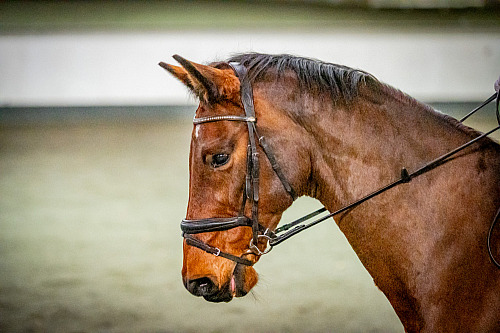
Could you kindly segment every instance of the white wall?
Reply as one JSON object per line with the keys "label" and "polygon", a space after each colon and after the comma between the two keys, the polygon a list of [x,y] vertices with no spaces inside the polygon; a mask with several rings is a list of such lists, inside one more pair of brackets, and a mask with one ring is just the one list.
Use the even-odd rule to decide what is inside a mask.
{"label": "white wall", "polygon": [[493,92],[493,83],[500,74],[500,34],[488,33],[465,34],[461,33],[431,33],[367,32],[325,31],[317,32],[275,32],[208,31],[141,33],[94,33],[35,35],[0,35],[0,106],[124,105],[149,104],[180,104],[193,103],[183,86],[157,65],[159,61],[175,62],[170,56],[176,53],[196,62],[206,63],[215,60],[221,60],[234,53],[252,51],[271,53],[289,53],[306,56],[363,69],[373,74],[382,80],[424,101],[456,101],[483,100]]}

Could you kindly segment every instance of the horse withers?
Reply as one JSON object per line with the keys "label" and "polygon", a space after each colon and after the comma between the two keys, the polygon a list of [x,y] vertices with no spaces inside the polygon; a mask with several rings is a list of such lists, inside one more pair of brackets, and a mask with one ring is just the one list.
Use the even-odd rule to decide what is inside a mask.
{"label": "horse withers", "polygon": [[[487,332],[500,330],[500,270],[491,263],[485,240],[500,203],[500,145],[485,136],[409,182],[407,173],[477,137],[480,133],[379,81],[370,74],[346,67],[288,55],[271,55],[250,53],[205,66],[174,56],[182,67],[159,63],[187,86],[201,100],[195,115],[189,160],[190,170],[189,199],[186,218],[181,225],[185,239],[182,275],[185,287],[193,294],[214,302],[227,301],[246,294],[257,284],[258,276],[253,266],[268,249],[282,215],[296,197],[306,195],[317,199],[332,213],[401,176],[401,185],[392,187],[338,215],[335,220],[379,288],[387,297],[407,331],[462,331]],[[494,257],[500,256],[500,231],[494,229],[489,239]]]}

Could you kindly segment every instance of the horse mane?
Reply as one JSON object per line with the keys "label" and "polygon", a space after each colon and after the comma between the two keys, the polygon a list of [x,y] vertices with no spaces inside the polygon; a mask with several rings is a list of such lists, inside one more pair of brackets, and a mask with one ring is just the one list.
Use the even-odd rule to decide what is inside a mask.
{"label": "horse mane", "polygon": [[361,70],[342,65],[324,62],[316,59],[300,57],[287,54],[276,55],[256,53],[245,53],[233,56],[225,62],[213,63],[214,67],[227,66],[227,62],[238,62],[247,68],[249,78],[251,83],[260,81],[270,72],[278,78],[284,75],[286,71],[292,71],[296,73],[299,84],[303,90],[313,90],[330,93],[334,102],[342,101],[348,103],[358,96],[360,83],[370,87],[375,94],[386,94],[393,97],[401,103],[422,109],[426,113],[431,114],[461,131],[465,132],[472,136],[478,136],[479,132],[463,124],[454,118],[440,112],[393,87],[379,81],[373,75]]}
{"label": "horse mane", "polygon": [[319,60],[294,56],[287,54],[275,55],[255,53],[238,54],[230,58],[227,62],[237,62],[243,65],[247,68],[249,77],[252,83],[262,79],[265,75],[271,71],[279,78],[287,71],[291,70],[296,73],[301,88],[305,90],[318,90],[322,92],[329,92],[332,96],[334,101],[341,99],[345,101],[351,101],[358,93],[358,85],[362,82],[379,82],[376,78],[367,72],[336,64],[323,62]]}

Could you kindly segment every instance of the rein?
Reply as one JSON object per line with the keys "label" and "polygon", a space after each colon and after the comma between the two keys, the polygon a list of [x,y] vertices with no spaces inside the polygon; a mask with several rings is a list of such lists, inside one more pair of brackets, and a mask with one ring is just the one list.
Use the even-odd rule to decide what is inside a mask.
{"label": "rein", "polygon": [[[464,121],[492,101],[496,100],[496,114],[498,126],[443,155],[431,161],[409,174],[406,168],[402,168],[400,178],[349,204],[337,210],[308,223],[305,222],[327,211],[325,206],[298,219],[282,226],[273,231],[261,225],[258,220],[259,182],[259,157],[255,140],[257,136],[259,144],[285,189],[294,201],[297,197],[296,193],[284,175],[270,147],[263,136],[258,136],[253,100],[253,91],[247,74],[247,70],[243,65],[236,63],[230,63],[240,81],[240,88],[241,99],[246,116],[225,115],[194,118],[193,123],[197,125],[210,122],[225,121],[231,121],[246,122],[249,136],[247,151],[247,168],[243,198],[240,211],[237,217],[182,220],[181,225],[182,235],[185,239],[187,244],[198,248],[216,256],[220,256],[240,264],[252,266],[253,262],[242,257],[249,254],[261,256],[271,251],[274,246],[305,230],[330,218],[354,208],[366,201],[400,184],[408,183],[413,179],[443,164],[452,156],[487,136],[500,129],[500,93],[499,84],[495,84],[496,92],[482,104],[463,117],[460,122]],[[229,230],[241,226],[252,227],[252,238],[249,245],[249,249],[240,257],[222,251],[218,248],[210,246],[192,235],[200,233]],[[500,207],[491,224],[487,238],[488,253],[494,265],[500,269],[500,263],[495,259],[491,247],[491,239],[494,227],[500,218]],[[256,246],[261,237],[267,240],[269,247],[262,251]],[[247,200],[251,202],[251,219],[244,215]]]}

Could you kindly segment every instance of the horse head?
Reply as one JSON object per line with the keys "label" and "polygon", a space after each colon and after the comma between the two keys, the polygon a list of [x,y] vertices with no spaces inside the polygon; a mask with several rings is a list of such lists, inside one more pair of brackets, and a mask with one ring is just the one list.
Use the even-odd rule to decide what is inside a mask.
{"label": "horse head", "polygon": [[[208,66],[195,63],[178,56],[173,56],[182,66],[160,63],[160,65],[187,86],[200,101],[196,111],[191,143],[189,160],[190,180],[186,224],[201,229],[184,236],[182,276],[185,288],[193,294],[214,302],[229,301],[233,298],[246,295],[258,281],[258,276],[252,265],[259,260],[267,245],[266,237],[260,237],[265,230],[275,230],[284,210],[292,204],[295,193],[287,193],[286,183],[300,191],[309,171],[305,149],[300,150],[306,143],[290,133],[300,127],[269,101],[273,98],[287,98],[286,90],[250,88],[254,95],[251,99],[255,112],[255,117],[248,117],[241,94],[242,80],[228,63],[218,63]],[[258,141],[264,137],[271,139],[265,147],[272,147],[273,153],[263,151],[262,142],[253,145],[254,152],[249,146],[254,136]],[[270,155],[273,163],[286,167],[277,172],[268,158],[257,158]],[[228,221],[238,222],[226,228]],[[255,231],[256,222],[261,230]],[[258,129],[258,136],[253,131]],[[223,227],[216,227],[222,223]],[[256,231],[259,237],[255,238]]]}

